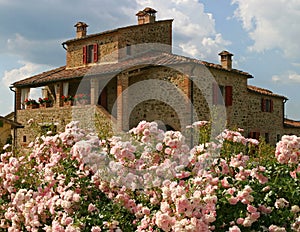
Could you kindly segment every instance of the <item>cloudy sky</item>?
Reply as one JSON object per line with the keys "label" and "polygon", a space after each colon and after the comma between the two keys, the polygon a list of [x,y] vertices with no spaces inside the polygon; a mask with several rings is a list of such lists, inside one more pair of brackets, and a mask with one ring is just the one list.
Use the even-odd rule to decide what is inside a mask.
{"label": "cloudy sky", "polygon": [[292,119],[300,119],[300,0],[294,0],[188,0],[84,0],[0,0],[0,82],[0,115],[5,115],[13,110],[13,93],[9,90],[9,86],[16,81],[30,76],[65,64],[65,52],[60,43],[75,37],[75,31],[74,24],[79,21],[83,21],[89,24],[88,33],[90,34],[125,26],[136,24],[136,12],[148,6],[157,9],[157,19],[174,19],[173,26],[173,52],[215,63],[219,63],[218,53],[225,49],[234,54],[234,67],[252,74],[255,78],[249,81],[249,84],[269,89],[290,98],[286,104],[286,116]]}

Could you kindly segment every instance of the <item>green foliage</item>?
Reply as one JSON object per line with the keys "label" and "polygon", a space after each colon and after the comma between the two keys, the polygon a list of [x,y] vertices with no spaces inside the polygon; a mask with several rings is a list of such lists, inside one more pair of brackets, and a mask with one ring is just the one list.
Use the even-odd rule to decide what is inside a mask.
{"label": "green foliage", "polygon": [[113,130],[111,122],[104,116],[97,113],[95,115],[95,125],[97,134],[100,139],[105,139],[110,138],[113,134]]}

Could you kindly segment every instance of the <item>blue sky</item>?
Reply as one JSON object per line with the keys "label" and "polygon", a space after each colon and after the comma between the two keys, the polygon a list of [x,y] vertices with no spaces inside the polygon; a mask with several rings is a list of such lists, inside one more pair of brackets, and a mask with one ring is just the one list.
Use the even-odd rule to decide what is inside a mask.
{"label": "blue sky", "polygon": [[249,84],[269,89],[288,98],[285,115],[292,119],[300,120],[300,45],[299,41],[300,33],[300,0],[294,0],[253,0],[249,1],[241,0],[162,0],[158,1],[150,0],[52,0],[0,0],[0,93],[0,115],[5,115],[13,111],[13,94],[9,89],[10,84],[16,81],[65,64],[65,50],[61,47],[62,42],[75,37],[75,31],[74,24],[79,21],[83,21],[89,24],[88,33],[90,34],[129,25],[136,24],[136,12],[148,6],[157,9],[157,19],[174,19],[173,28],[173,38],[174,52],[214,63],[219,63],[218,53],[223,50],[227,50],[234,54],[234,68],[248,72],[253,75],[255,79],[249,80]]}

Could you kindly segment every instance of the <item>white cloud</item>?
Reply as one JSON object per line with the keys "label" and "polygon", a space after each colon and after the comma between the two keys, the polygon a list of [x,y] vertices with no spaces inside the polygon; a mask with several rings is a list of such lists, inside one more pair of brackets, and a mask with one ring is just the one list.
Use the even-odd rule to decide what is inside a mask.
{"label": "white cloud", "polygon": [[191,56],[197,58],[216,59],[217,55],[225,46],[230,44],[230,42],[223,39],[221,34],[217,33],[215,29],[215,22],[212,14],[205,12],[203,4],[196,0],[163,0],[159,1],[149,0],[135,0],[138,4],[138,10],[143,9],[146,5],[158,10],[157,16],[158,20],[163,19],[170,18],[174,19],[173,24],[173,31],[174,35],[173,44],[174,50],[178,50],[185,55]]}
{"label": "white cloud", "polygon": [[288,84],[293,83],[291,84],[296,83],[300,83],[300,74],[297,73],[293,71],[289,71],[285,73],[280,75],[276,75],[272,76],[272,81],[276,83],[283,83]]}
{"label": "white cloud", "polygon": [[300,48],[299,42],[300,32],[299,28],[300,28],[300,0],[291,0],[287,1],[281,0],[253,0],[249,1],[241,0],[232,0],[232,4],[237,4],[238,7],[235,12],[235,17],[242,21],[244,29],[248,32],[250,37],[255,42],[249,49],[253,51],[260,52],[271,49],[279,49],[283,51],[286,57],[295,57],[299,54]]}
{"label": "white cloud", "polygon": [[4,75],[2,78],[2,82],[5,86],[9,87],[12,83],[16,82],[16,81],[24,79],[34,75],[51,67],[44,65],[40,65],[28,62],[20,62],[22,66],[19,68],[13,69],[8,71],[4,71]]}
{"label": "white cloud", "polygon": [[300,74],[294,73],[290,73],[288,77],[289,80],[293,82],[299,82],[300,84]]}

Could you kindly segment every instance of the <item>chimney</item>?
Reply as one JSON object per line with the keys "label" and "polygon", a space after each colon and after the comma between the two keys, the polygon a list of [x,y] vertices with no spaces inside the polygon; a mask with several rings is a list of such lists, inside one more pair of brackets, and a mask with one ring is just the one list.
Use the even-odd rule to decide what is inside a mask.
{"label": "chimney", "polygon": [[80,38],[85,37],[87,33],[87,29],[88,25],[86,23],[82,22],[78,22],[73,26],[76,27],[76,38]]}
{"label": "chimney", "polygon": [[232,58],[233,54],[232,54],[227,51],[223,51],[219,53],[219,54],[221,58],[221,64],[224,69],[231,70],[232,68]]}
{"label": "chimney", "polygon": [[156,15],[157,11],[155,9],[148,7],[144,9],[145,10],[140,11],[135,15],[138,16],[138,25],[145,24],[154,23],[156,20]]}

